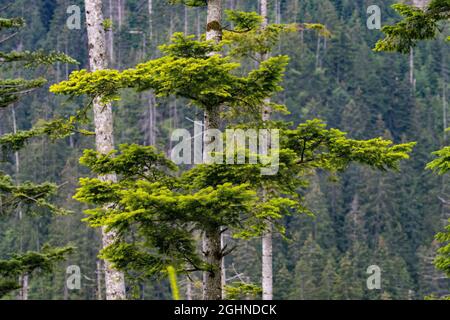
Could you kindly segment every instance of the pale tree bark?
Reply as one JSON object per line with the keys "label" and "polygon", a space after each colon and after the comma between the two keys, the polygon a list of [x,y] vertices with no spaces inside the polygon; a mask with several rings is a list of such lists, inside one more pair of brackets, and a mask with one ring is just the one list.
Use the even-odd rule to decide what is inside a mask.
{"label": "pale tree bark", "polygon": [[149,36],[151,42],[153,38],[153,2],[152,0],[148,0],[148,5],[149,23]]}
{"label": "pale tree bark", "polygon": [[[273,236],[272,231],[272,223],[269,221],[266,226],[266,230],[262,237],[262,296],[263,300],[273,300],[273,260],[272,254],[273,250],[272,245],[272,240]],[[262,28],[266,28],[268,23],[268,0],[260,0],[260,13],[263,18]],[[262,121],[269,121],[271,116],[272,111],[270,105],[270,99],[266,99],[264,104],[262,108]],[[268,53],[263,53],[261,56],[261,60],[266,60],[270,57]],[[264,199],[266,196],[266,190],[262,190]]]}
{"label": "pale tree bark", "polygon": [[186,277],[186,282],[187,280],[186,287],[186,300],[192,300],[192,283],[190,278],[188,277]]}
{"label": "pale tree bark", "polygon": [[[223,257],[222,250],[222,238],[221,240],[222,231],[220,226],[216,226],[205,231],[203,239],[203,253],[206,263],[210,266],[209,270],[204,272],[203,277],[203,300],[218,300],[222,299],[222,261]],[[222,37],[222,28],[221,24],[222,8],[222,0],[208,0],[206,34],[206,40],[212,40],[217,43],[221,41]],[[204,115],[204,130],[213,129],[218,129],[220,122],[220,105],[215,107],[206,109]],[[211,143],[205,135],[204,138],[205,144]],[[202,155],[206,160],[206,152]]]}
{"label": "pale tree bark", "polygon": [[276,24],[280,24],[281,22],[281,0],[275,0],[275,22]]}
{"label": "pale tree bark", "polygon": [[415,79],[414,75],[415,71],[414,54],[414,48],[411,47],[410,49],[409,64],[409,79],[411,87],[413,92],[415,91]]}
{"label": "pale tree bark", "polygon": [[[29,277],[26,273],[19,276],[19,282],[21,287],[19,291],[19,300],[28,300],[28,294],[29,288],[28,283]],[[15,158],[15,179],[17,184],[19,184],[20,163],[19,152],[16,150],[14,154]],[[16,106],[12,105],[11,109],[13,125],[13,133],[16,134],[17,132],[17,119],[15,111],[15,107]],[[23,253],[23,236],[24,232],[21,224],[20,239],[20,249]],[[19,204],[18,209],[18,216],[20,222],[23,218],[23,213],[21,208]]]}
{"label": "pale tree bark", "polygon": [[196,8],[196,31],[197,39],[201,40],[201,21],[200,12],[200,8]]}
{"label": "pale tree bark", "polygon": [[[90,71],[106,69],[107,65],[106,49],[105,32],[103,27],[102,0],[85,0],[86,19],[88,39]],[[97,97],[93,102],[96,147],[97,151],[103,154],[107,154],[114,149],[113,128],[113,117],[111,103],[104,104],[100,102],[100,97]],[[109,262],[105,260],[105,276],[106,300],[120,300],[126,298],[124,278],[123,273],[113,269]],[[102,243],[104,248],[113,243],[117,233],[113,231],[108,232],[102,227]],[[115,174],[110,174],[103,176],[99,176],[100,181],[111,181],[115,182],[117,178]]]}
{"label": "pale tree bark", "polygon": [[[109,59],[109,63],[112,65],[114,62],[114,37],[113,28],[111,27],[107,34],[108,36],[108,47]],[[109,18],[112,23],[113,20],[113,9],[112,0],[109,0]]]}

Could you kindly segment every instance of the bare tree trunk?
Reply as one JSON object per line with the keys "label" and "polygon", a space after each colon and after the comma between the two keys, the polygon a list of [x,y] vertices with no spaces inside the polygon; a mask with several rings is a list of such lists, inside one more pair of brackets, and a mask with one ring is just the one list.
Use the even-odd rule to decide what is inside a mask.
{"label": "bare tree trunk", "polygon": [[[262,296],[263,300],[272,300],[273,296],[273,277],[272,254],[273,249],[272,248],[272,223],[268,221],[266,228],[267,228],[266,232],[262,235]],[[263,18],[262,28],[266,28],[268,23],[268,0],[261,0],[260,5],[260,13]],[[269,121],[272,111],[270,105],[270,99],[266,99],[264,104],[262,108],[262,121]],[[261,60],[266,60],[269,58],[269,54],[261,54]],[[266,190],[262,190],[264,199],[266,194]]]}
{"label": "bare tree trunk", "polygon": [[188,29],[189,24],[188,13],[188,6],[184,6],[184,32],[185,36],[188,35],[189,30]]}
{"label": "bare tree trunk", "polygon": [[442,89],[442,107],[443,123],[444,135],[443,134],[444,142],[445,145],[447,142],[447,133],[446,129],[448,128],[447,111],[448,105],[447,97],[448,75],[448,65],[446,62],[446,57],[445,52],[442,56],[442,61],[441,65],[443,82]]}
{"label": "bare tree trunk", "polygon": [[[108,32],[108,45],[109,61],[112,66],[114,62],[114,37],[113,28],[111,28]],[[112,23],[113,19],[113,11],[112,0],[109,0],[109,18],[111,21]]]}
{"label": "bare tree trunk", "polygon": [[206,35],[206,40],[213,40],[218,43],[222,40],[222,28],[221,24],[222,8],[222,0],[208,0],[207,18]]}
{"label": "bare tree trunk", "polygon": [[196,8],[196,26],[197,32],[196,30],[197,36],[197,38],[200,39],[201,37],[201,21],[200,12],[200,8]]}
{"label": "bare tree trunk", "polygon": [[146,138],[148,145],[156,146],[156,102],[154,94],[151,92],[145,94],[146,99],[148,103],[147,124],[145,127],[146,131]]}
{"label": "bare tree trunk", "polygon": [[153,38],[153,2],[152,0],[148,0],[148,5],[149,23],[149,36],[151,42]]}
{"label": "bare tree trunk", "polygon": [[317,35],[318,39],[317,37],[316,55],[316,69],[318,69],[319,68],[321,63],[320,60],[320,53],[321,43],[321,39],[320,35]]}
{"label": "bare tree trunk", "polygon": [[[107,67],[105,32],[103,27],[102,0],[85,0],[86,19],[89,49],[89,61],[91,71],[101,70]],[[100,98],[96,98],[93,103],[94,119],[96,139],[96,147],[97,151],[104,154],[108,153],[114,149],[113,128],[113,117],[111,104],[101,104]],[[126,298],[124,278],[123,273],[113,269],[108,261],[105,261],[105,276],[106,300],[120,300]],[[108,232],[102,227],[102,237],[103,247],[107,247],[113,242],[116,236],[116,232],[112,231]],[[103,175],[98,178],[103,181],[116,181],[116,174]]]}
{"label": "bare tree trunk", "polygon": [[273,300],[273,246],[272,241],[273,237],[272,230],[272,223],[268,222],[266,227],[267,229],[262,238],[262,300]]}
{"label": "bare tree trunk", "polygon": [[[29,277],[28,274],[22,274],[19,278],[19,282],[21,287],[19,293],[19,300],[28,300],[28,281]],[[15,158],[15,179],[17,184],[19,183],[20,163],[19,152],[16,150],[14,154]],[[12,105],[11,109],[13,125],[13,131],[15,135],[17,132],[17,120],[15,111],[15,107],[16,106]],[[23,228],[21,224],[20,229],[21,229],[20,234],[20,251],[23,252]],[[18,216],[20,222],[23,218],[23,214],[20,205],[18,207]]]}

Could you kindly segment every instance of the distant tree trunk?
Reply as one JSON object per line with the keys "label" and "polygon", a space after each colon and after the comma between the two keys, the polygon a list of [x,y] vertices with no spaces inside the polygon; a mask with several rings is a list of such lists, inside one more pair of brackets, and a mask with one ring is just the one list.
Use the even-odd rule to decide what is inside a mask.
{"label": "distant tree trunk", "polygon": [[[267,228],[266,232],[262,235],[262,296],[263,300],[273,300],[273,273],[272,254],[273,250],[272,245],[272,240],[273,236],[272,231],[272,226],[271,222],[268,222],[266,228]],[[260,14],[263,18],[262,28],[266,28],[268,23],[268,0],[261,0],[260,5]],[[270,105],[270,99],[266,99],[262,108],[262,121],[269,121],[272,111]],[[260,56],[262,61],[267,60],[270,54],[264,53]],[[267,190],[262,190],[264,198]]]}
{"label": "distant tree trunk", "polygon": [[200,41],[201,35],[201,21],[200,12],[200,8],[196,8],[196,26],[197,32],[196,30],[197,39],[199,39]]}
{"label": "distant tree trunk", "polygon": [[[93,71],[105,69],[107,65],[105,34],[103,26],[102,0],[85,0],[86,19],[89,50],[89,56],[90,70]],[[101,153],[106,154],[114,149],[113,128],[113,117],[111,104],[101,104],[100,98],[96,98],[93,103],[96,144],[97,151]],[[123,273],[113,269],[108,261],[105,261],[105,276],[106,300],[120,300],[126,298],[125,289],[124,277]],[[104,227],[102,230],[102,237],[103,247],[109,246],[114,240],[116,236],[116,231],[110,231],[108,233]],[[103,176],[98,176],[101,181],[111,181],[115,182],[117,178],[115,174],[110,174]]]}
{"label": "distant tree trunk", "polygon": [[190,277],[186,277],[186,282],[187,280],[186,287],[186,300],[192,300],[192,283],[190,279],[188,278]]}
{"label": "distant tree trunk", "polygon": [[152,0],[148,0],[148,5],[149,23],[149,33],[150,41],[152,41],[153,35],[153,2]]}
{"label": "distant tree trunk", "polygon": [[317,37],[316,55],[316,69],[318,69],[319,68],[321,64],[320,59],[320,54],[321,42],[321,38],[319,34]]}
{"label": "distant tree trunk", "polygon": [[184,6],[184,34],[187,35],[188,35],[189,30],[188,29],[189,24],[188,13],[188,6]]}
{"label": "distant tree trunk", "polygon": [[146,133],[146,141],[148,145],[155,146],[156,144],[156,102],[154,94],[151,92],[149,93],[145,93],[144,95],[148,104],[148,109],[145,129]]}
{"label": "distant tree trunk", "polygon": [[448,77],[448,66],[446,57],[447,57],[445,53],[443,53],[442,56],[442,64],[441,62],[442,76],[443,81],[442,88],[442,108],[443,124],[444,134],[443,132],[444,144],[448,143],[447,142],[447,133],[446,129],[448,128],[447,115],[448,103],[447,99],[448,99],[447,95]]}
{"label": "distant tree trunk", "polygon": [[276,24],[280,24],[281,22],[281,0],[275,0],[275,22]]}
{"label": "distant tree trunk", "polygon": [[[215,226],[205,231],[203,239],[203,252],[206,262],[210,267],[210,271],[205,271],[203,275],[203,299],[208,300],[218,300],[222,299],[222,253],[221,226]],[[217,43],[221,41],[222,37],[222,28],[221,24],[222,8],[222,0],[208,0],[206,34],[206,40],[212,40]],[[206,110],[204,114],[204,130],[213,129],[218,129],[220,120],[220,105]],[[205,139],[205,144],[211,143]],[[206,159],[206,153],[203,153],[204,159]]]}
{"label": "distant tree trunk", "polygon": [[[108,32],[108,45],[109,61],[112,66],[114,62],[114,37],[113,28],[111,28]],[[109,0],[109,18],[111,21],[112,23],[113,19],[113,11],[112,0]]]}
{"label": "distant tree trunk", "polygon": [[[29,290],[28,281],[29,277],[26,273],[19,276],[19,282],[21,287],[19,291],[19,300],[28,300],[28,288]],[[15,158],[15,179],[17,184],[19,183],[20,163],[19,152],[16,150],[14,154]],[[17,132],[17,119],[15,111],[15,107],[16,106],[12,105],[11,109],[13,125],[13,133],[16,134]],[[22,241],[23,233],[22,226],[21,224],[20,239],[20,251],[23,252],[23,239]],[[22,209],[19,204],[18,209],[18,216],[20,222],[23,217]]]}
{"label": "distant tree trunk", "polygon": [[29,284],[29,278],[28,274],[24,274],[19,277],[19,282],[21,287],[19,291],[19,300],[28,300]]}

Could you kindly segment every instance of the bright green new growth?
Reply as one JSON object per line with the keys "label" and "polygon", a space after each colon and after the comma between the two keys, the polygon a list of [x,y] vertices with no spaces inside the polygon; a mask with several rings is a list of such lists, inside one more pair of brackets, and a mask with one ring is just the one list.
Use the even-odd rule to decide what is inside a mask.
{"label": "bright green new growth", "polygon": [[[305,208],[299,189],[308,185],[307,175],[318,168],[333,172],[346,169],[351,162],[362,163],[381,170],[396,169],[400,161],[407,158],[414,143],[398,145],[380,138],[366,141],[348,139],[344,133],[335,129],[328,129],[319,119],[301,124],[298,128],[281,130],[280,165],[278,173],[272,176],[261,176],[261,165],[231,165],[225,164],[199,165],[179,176],[175,175],[176,166],[155,148],[135,145],[120,145],[119,152],[103,155],[91,150],[86,150],[80,161],[96,174],[104,175],[115,173],[118,178],[116,182],[105,182],[95,178],[82,178],[75,198],[92,206],[85,220],[93,227],[104,227],[117,232],[117,241],[102,250],[101,257],[113,263],[116,268],[142,278],[165,274],[167,267],[172,266],[178,271],[186,273],[196,271],[220,272],[204,262],[198,250],[195,235],[213,233],[223,227],[235,237],[247,239],[265,233],[269,219],[278,231],[285,232],[280,219],[292,213],[311,213]],[[159,47],[164,56],[124,71],[103,70],[90,73],[85,70],[72,72],[68,80],[52,86],[51,92],[72,96],[87,95],[93,98],[99,97],[105,102],[119,99],[121,89],[132,88],[138,91],[152,90],[158,97],[175,96],[185,98],[203,110],[221,108],[231,112],[232,118],[252,116],[255,123],[260,123],[260,110],[265,100],[279,90],[288,58],[284,56],[272,57],[244,76],[240,75],[240,64],[232,61],[230,57],[213,54],[228,44],[240,57],[263,50],[269,50],[281,33],[294,28],[281,25],[271,26],[261,33],[257,30],[261,21],[260,16],[239,12],[229,13],[230,18],[236,25],[236,30],[230,31],[229,38],[217,45],[212,42],[194,40],[179,33],[173,35],[171,44]],[[234,249],[226,247],[216,255],[223,257]],[[251,46],[241,47],[250,38],[256,39]],[[310,25],[311,29],[325,30],[318,25]],[[268,191],[263,198],[259,191],[263,188]],[[277,125],[271,121],[268,126]]]}
{"label": "bright green new growth", "polygon": [[227,19],[233,22],[234,26],[234,30],[224,30],[223,37],[224,41],[229,43],[231,47],[230,55],[238,58],[245,57],[249,57],[257,61],[262,62],[260,57],[272,51],[280,39],[283,34],[301,31],[307,29],[317,31],[321,36],[329,38],[331,34],[325,26],[321,24],[306,23],[296,24],[298,23],[288,24],[270,24],[262,28],[262,17],[253,12],[249,13],[240,11],[226,10]]}
{"label": "bright green new growth", "polygon": [[177,283],[176,272],[175,268],[172,266],[168,266],[167,268],[167,272],[169,277],[170,285],[171,287],[173,300],[180,300],[180,297]]}

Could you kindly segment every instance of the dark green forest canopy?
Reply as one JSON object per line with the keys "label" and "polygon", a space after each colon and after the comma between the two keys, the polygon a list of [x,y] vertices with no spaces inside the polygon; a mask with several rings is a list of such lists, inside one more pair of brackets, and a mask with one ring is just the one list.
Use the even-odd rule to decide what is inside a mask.
{"label": "dark green forest canopy", "polygon": [[[49,201],[56,192],[58,187],[53,183],[45,182],[38,184],[27,181],[19,184],[4,172],[0,170],[0,218],[5,219],[12,216],[18,212],[33,215],[44,214],[49,212],[64,214],[68,212]],[[64,259],[74,248],[69,246],[60,248],[55,248],[45,244],[37,251],[20,252],[7,254],[9,259],[0,259],[0,297],[20,288],[19,277],[30,276],[38,271],[44,273],[51,273],[55,264]],[[5,63],[20,63],[25,68],[35,68],[42,65],[49,65],[59,62],[75,63],[76,61],[65,54],[57,52],[47,54],[43,50],[32,52],[28,51],[16,52],[0,52],[0,62],[5,69]],[[0,81],[0,108],[6,108],[16,102],[26,94],[44,85],[47,81],[43,78],[28,80],[20,78],[6,79],[2,77]],[[19,136],[13,134],[1,136],[0,142],[3,153],[3,160],[7,159],[10,148],[4,143],[12,143],[16,151],[23,147],[23,139],[42,134],[44,131],[33,130],[26,133],[20,131]],[[0,18],[0,31],[25,26],[25,21],[20,18],[8,19]],[[1,41],[9,40],[7,38]]]}
{"label": "dark green forest canopy", "polygon": [[[450,19],[450,0],[431,0],[429,4],[423,9],[403,4],[397,4],[392,7],[405,18],[394,26],[387,26],[383,28],[386,38],[378,42],[375,48],[376,51],[395,51],[403,53],[408,53],[419,41],[424,40],[434,39],[442,32],[448,30],[446,24]],[[450,275],[450,226],[448,225],[445,232],[441,232],[436,235],[436,239],[444,245],[437,250],[438,254],[434,262],[437,268]],[[440,150],[433,152],[435,159],[426,165],[426,167],[441,175],[447,174],[450,169],[450,147],[446,146]],[[450,36],[445,40],[450,41]],[[443,102],[445,108],[447,102]],[[445,93],[447,88],[443,88]],[[444,115],[446,114],[446,110],[444,110]],[[446,123],[446,118],[443,122]]]}

